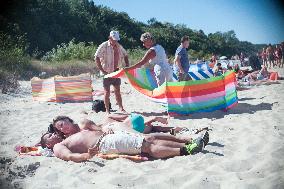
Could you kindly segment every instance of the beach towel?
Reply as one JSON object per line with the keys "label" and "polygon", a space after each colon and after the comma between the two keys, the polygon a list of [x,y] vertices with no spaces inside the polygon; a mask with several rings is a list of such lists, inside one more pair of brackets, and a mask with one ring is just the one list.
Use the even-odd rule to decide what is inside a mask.
{"label": "beach towel", "polygon": [[92,82],[90,74],[83,74],[76,76],[71,76],[67,77],[57,76],[46,79],[42,79],[35,77],[31,79],[32,92],[33,100],[36,101],[62,102],[80,102],[91,101],[93,100],[92,91]]}
{"label": "beach towel", "polygon": [[40,146],[20,146],[20,145],[15,147],[15,151],[18,152],[19,155],[37,156],[41,156],[52,157],[54,156],[52,150],[51,150],[47,148],[43,148]]}
{"label": "beach towel", "polygon": [[234,71],[227,72],[223,75],[216,77],[212,77],[208,79],[198,80],[193,81],[171,82],[166,82],[158,87],[153,76],[149,70],[145,68],[140,68],[138,69],[131,70],[128,72],[121,70],[107,75],[104,77],[111,77],[115,78],[120,77],[123,75],[126,75],[130,83],[136,90],[144,95],[148,98],[155,102],[163,105],[167,110],[169,115],[186,115],[199,112],[208,112],[221,109],[227,109],[231,108],[236,105],[238,101],[236,89],[236,79]]}

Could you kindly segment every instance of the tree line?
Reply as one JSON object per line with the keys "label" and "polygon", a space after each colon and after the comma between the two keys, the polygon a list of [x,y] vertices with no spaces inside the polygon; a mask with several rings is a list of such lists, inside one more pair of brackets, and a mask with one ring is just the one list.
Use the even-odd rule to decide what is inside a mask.
{"label": "tree line", "polygon": [[126,49],[130,49],[143,48],[139,39],[141,34],[146,31],[151,32],[159,43],[164,47],[169,55],[173,55],[179,43],[180,39],[183,35],[189,35],[191,44],[190,47],[192,53],[200,58],[213,53],[219,55],[224,55],[230,57],[241,52],[249,55],[256,52],[263,45],[255,45],[246,41],[240,41],[233,30],[226,32],[217,32],[206,35],[202,30],[193,30],[182,24],[174,24],[166,22],[161,22],[154,18],[150,19],[147,23],[143,23],[130,18],[128,14],[124,12],[118,12],[106,7],[95,5],[94,1],[82,0],[11,0],[0,6],[5,7],[0,16],[1,25],[0,31],[15,37],[24,36],[27,45],[26,52],[30,55],[39,58],[43,56],[52,49],[63,43],[67,43],[73,39],[77,42],[92,42],[98,45],[107,39],[110,30],[119,30],[121,37],[121,42]]}

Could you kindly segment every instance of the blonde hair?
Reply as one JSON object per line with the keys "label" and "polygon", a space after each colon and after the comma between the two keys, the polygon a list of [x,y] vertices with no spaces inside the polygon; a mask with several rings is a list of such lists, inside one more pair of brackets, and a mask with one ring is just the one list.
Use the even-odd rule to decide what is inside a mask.
{"label": "blonde hair", "polygon": [[148,32],[146,32],[142,34],[140,38],[140,39],[143,43],[145,40],[151,39],[154,43],[155,41],[155,40],[152,34]]}

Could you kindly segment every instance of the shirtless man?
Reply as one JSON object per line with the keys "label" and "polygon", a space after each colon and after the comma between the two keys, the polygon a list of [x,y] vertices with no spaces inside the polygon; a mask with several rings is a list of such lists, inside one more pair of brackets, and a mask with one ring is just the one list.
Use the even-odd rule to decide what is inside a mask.
{"label": "shirtless man", "polygon": [[59,158],[66,161],[82,162],[92,158],[95,155],[100,153],[105,154],[121,154],[136,155],[144,153],[155,158],[165,158],[193,154],[200,152],[205,147],[209,140],[209,135],[207,131],[203,137],[204,138],[199,137],[195,140],[189,139],[188,140],[180,139],[176,136],[159,133],[150,134],[146,135],[131,133],[123,131],[119,132],[114,132],[110,129],[108,132],[83,130],[63,140],[55,134],[47,133],[42,136],[41,141],[42,147],[47,147],[53,149],[54,155]]}
{"label": "shirtless man", "polygon": [[271,44],[270,43],[266,49],[267,61],[267,66],[269,63],[269,68],[271,68],[273,63],[273,49]]}

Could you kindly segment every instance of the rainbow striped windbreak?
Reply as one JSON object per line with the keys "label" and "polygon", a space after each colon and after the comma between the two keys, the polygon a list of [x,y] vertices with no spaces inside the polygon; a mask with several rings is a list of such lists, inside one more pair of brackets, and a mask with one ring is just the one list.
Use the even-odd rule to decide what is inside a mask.
{"label": "rainbow striped windbreak", "polygon": [[120,77],[125,74],[129,80],[132,86],[141,93],[145,95],[155,102],[163,104],[167,109],[168,113],[171,115],[185,115],[194,113],[199,112],[210,112],[216,110],[225,109],[225,110],[230,108],[237,104],[238,100],[237,95],[235,81],[236,83],[234,71],[227,72],[222,76],[214,77],[207,79],[191,81],[175,82],[166,82],[162,85],[158,87],[155,78],[153,74],[150,70],[143,68],[139,68],[141,69],[132,70],[128,72],[121,70],[108,75],[105,77],[111,77],[115,78]]}
{"label": "rainbow striped windbreak", "polygon": [[91,78],[89,74],[80,74],[82,75],[66,77],[57,76],[46,79],[40,79],[36,77],[32,78],[31,82],[33,99],[36,101],[40,101],[61,102],[74,102],[91,101],[93,100],[92,93],[92,82]]}

